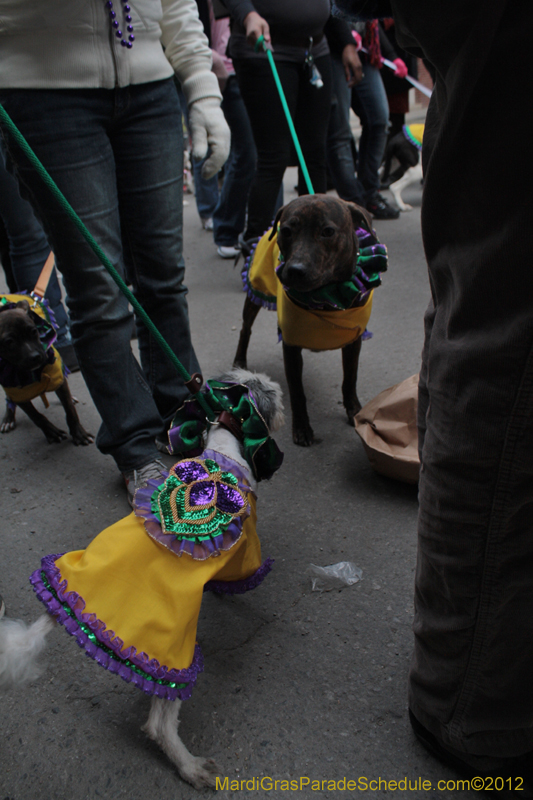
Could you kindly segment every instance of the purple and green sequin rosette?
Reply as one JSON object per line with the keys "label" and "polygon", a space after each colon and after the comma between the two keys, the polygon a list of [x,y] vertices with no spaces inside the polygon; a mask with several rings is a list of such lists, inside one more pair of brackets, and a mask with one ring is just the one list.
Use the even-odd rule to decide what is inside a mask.
{"label": "purple and green sequin rosette", "polygon": [[186,553],[196,560],[204,560],[230,548],[241,538],[244,518],[251,512],[248,497],[249,485],[241,480],[229,470],[225,470],[212,458],[191,458],[180,461],[172,467],[164,483],[154,489],[153,485],[137,492],[135,499],[135,511],[137,515],[144,517],[146,529],[150,536],[179,556]]}

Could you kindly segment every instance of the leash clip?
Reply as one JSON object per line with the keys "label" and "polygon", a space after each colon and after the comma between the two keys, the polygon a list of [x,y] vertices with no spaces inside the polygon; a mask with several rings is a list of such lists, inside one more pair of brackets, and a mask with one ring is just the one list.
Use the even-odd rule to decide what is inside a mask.
{"label": "leash clip", "polygon": [[197,394],[200,390],[203,384],[203,376],[199,373],[195,373],[191,376],[190,380],[185,382],[185,386],[189,389],[189,392],[193,395]]}

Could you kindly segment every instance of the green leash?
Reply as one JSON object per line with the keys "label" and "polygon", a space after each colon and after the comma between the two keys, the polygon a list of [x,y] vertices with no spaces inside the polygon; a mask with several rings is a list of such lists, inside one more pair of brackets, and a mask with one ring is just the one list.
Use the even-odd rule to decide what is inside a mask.
{"label": "green leash", "polygon": [[274,60],[271,49],[267,46],[263,34],[257,40],[255,47],[256,51],[262,48],[266,53],[273,75],[290,131],[299,161],[309,194],[315,194],[303,155],[298,138],[288,106],[284,92]]}
{"label": "green leash", "polygon": [[215,418],[212,410],[200,391],[202,383],[202,376],[197,373],[191,376],[181,363],[169,345],[128,287],[111,262],[57,186],[1,104],[0,105],[0,120],[12,136],[53,195],[67,216],[75,225],[134,309],[138,316],[143,322],[187,386],[192,395],[194,393],[210,421]]}

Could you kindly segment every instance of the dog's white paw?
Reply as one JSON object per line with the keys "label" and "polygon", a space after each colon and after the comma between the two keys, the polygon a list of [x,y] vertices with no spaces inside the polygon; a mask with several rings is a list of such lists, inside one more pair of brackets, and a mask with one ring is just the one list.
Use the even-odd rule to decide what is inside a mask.
{"label": "dog's white paw", "polygon": [[399,207],[401,211],[412,211],[413,209],[413,207],[409,204],[407,204],[403,203],[403,205]]}
{"label": "dog's white paw", "polygon": [[216,788],[216,777],[221,775],[219,767],[213,759],[206,759],[202,757],[196,757],[192,756],[189,762],[181,767],[179,771],[182,778],[193,785],[195,789],[210,788]]}

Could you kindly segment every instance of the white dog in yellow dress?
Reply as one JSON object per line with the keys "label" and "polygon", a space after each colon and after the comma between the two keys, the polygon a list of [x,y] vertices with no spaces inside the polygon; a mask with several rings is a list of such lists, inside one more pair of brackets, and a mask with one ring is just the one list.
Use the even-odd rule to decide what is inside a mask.
{"label": "white dog in yellow dress", "polygon": [[[211,760],[191,755],[177,734],[180,702],[189,697],[204,662],[195,636],[203,591],[240,593],[257,586],[271,569],[270,558],[263,562],[256,530],[255,493],[257,480],[271,476],[281,463],[282,455],[268,435],[284,422],[280,387],[266,376],[235,369],[220,381],[208,381],[204,395],[217,419],[211,424],[203,452],[177,461],[162,484],[153,480],[136,492],[133,512],[98,535],[85,550],[47,556],[30,580],[47,613],[28,628],[22,622],[3,619],[0,623],[0,684],[9,685],[37,677],[36,658],[44,646],[46,634],[59,622],[86,652],[102,666],[152,696],[151,710],[144,731],[160,745],[184,779],[197,788],[215,785],[216,764]],[[172,452],[198,450],[206,423],[205,414],[196,400],[190,400],[178,412],[169,436]]]}

